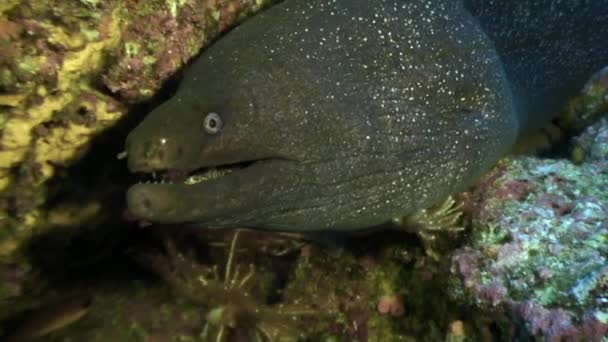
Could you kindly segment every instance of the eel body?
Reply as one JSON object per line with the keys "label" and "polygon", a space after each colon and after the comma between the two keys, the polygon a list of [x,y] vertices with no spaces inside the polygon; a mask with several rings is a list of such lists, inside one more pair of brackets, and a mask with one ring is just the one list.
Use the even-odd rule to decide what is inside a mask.
{"label": "eel body", "polygon": [[529,1],[455,0],[285,0],[239,25],[203,52],[188,70],[175,96],[153,111],[127,138],[128,163],[131,171],[163,173],[161,184],[136,184],[126,193],[129,210],[139,218],[160,223],[197,222],[209,227],[244,227],[291,231],[334,229],[349,230],[374,226],[436,204],[471,184],[510,150],[518,136],[541,125],[607,60],[608,0],[533,0]]}

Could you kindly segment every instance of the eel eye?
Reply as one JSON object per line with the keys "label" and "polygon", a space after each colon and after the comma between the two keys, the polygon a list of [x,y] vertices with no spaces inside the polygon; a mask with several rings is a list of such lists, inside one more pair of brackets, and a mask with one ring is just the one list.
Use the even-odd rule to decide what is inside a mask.
{"label": "eel eye", "polygon": [[219,132],[221,130],[222,126],[222,121],[220,115],[214,112],[209,112],[206,116],[204,120],[204,128],[207,133],[211,134],[215,134]]}

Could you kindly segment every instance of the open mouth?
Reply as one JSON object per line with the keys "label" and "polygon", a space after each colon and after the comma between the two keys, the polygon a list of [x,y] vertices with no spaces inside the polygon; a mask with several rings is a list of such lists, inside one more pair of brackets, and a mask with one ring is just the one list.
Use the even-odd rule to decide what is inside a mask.
{"label": "open mouth", "polygon": [[256,207],[263,197],[257,189],[271,183],[271,176],[266,175],[281,174],[281,162],[276,158],[269,158],[237,162],[189,169],[176,170],[170,166],[164,169],[158,168],[140,168],[138,174],[143,176],[138,184],[132,185],[126,193],[128,210],[133,219],[159,223],[205,222],[210,223],[214,220],[239,210],[248,210],[252,207]]}
{"label": "open mouth", "polygon": [[149,184],[179,184],[192,185],[220,178],[232,173],[246,168],[259,161],[245,161],[231,164],[209,167],[202,167],[191,171],[175,170],[159,170],[147,173],[141,173],[142,177],[138,183]]}

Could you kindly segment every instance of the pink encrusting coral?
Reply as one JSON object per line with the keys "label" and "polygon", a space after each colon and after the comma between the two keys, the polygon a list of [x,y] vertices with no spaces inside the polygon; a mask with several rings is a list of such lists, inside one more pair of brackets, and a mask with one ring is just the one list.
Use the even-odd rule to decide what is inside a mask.
{"label": "pink encrusting coral", "polygon": [[578,166],[568,160],[520,157],[504,163],[498,177],[494,177],[490,185],[484,184],[483,198],[473,221],[472,232],[468,243],[453,253],[451,272],[461,288],[454,287],[450,290],[455,298],[471,303],[493,315],[507,315],[514,319],[512,329],[550,341],[589,339],[596,342],[608,333],[608,152],[608,117],[585,130],[575,141],[585,153],[585,162]]}

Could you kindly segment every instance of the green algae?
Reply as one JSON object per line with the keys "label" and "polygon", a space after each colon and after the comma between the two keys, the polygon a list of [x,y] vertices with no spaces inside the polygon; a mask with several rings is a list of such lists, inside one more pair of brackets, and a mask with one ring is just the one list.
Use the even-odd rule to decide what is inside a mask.
{"label": "green algae", "polygon": [[132,42],[125,42],[124,45],[124,51],[127,57],[133,58],[138,56],[137,55],[139,54],[140,50],[140,46],[138,43]]}

